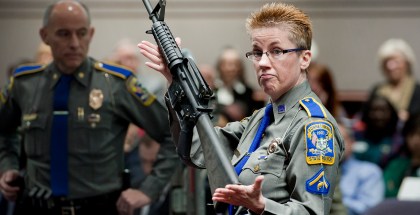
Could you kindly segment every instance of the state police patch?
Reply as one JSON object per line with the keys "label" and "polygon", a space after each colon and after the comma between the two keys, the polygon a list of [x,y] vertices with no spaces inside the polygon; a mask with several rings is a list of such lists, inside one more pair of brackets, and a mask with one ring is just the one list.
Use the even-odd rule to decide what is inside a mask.
{"label": "state police patch", "polygon": [[325,175],[324,168],[321,168],[315,175],[306,181],[306,190],[311,193],[322,195],[323,194],[328,194],[330,186],[330,184],[325,177]]}
{"label": "state police patch", "polygon": [[152,104],[155,100],[156,98],[153,94],[149,93],[147,89],[143,87],[139,81],[135,77],[131,77],[127,83],[127,87],[128,91],[138,99],[143,105],[148,106]]}
{"label": "state police patch", "polygon": [[13,77],[10,77],[10,81],[9,81],[8,85],[1,88],[0,89],[0,102],[4,104],[5,104],[8,99],[10,91],[11,91],[13,85],[14,79]]}
{"label": "state police patch", "polygon": [[1,89],[0,87],[0,102],[4,104],[6,103],[8,97],[8,93],[6,87],[2,87]]}
{"label": "state police patch", "polygon": [[322,120],[318,121],[309,122],[305,127],[306,156],[306,160],[308,164],[326,164],[330,165],[334,163],[335,159],[334,150],[334,140],[333,135],[334,133],[332,125],[329,122]]}

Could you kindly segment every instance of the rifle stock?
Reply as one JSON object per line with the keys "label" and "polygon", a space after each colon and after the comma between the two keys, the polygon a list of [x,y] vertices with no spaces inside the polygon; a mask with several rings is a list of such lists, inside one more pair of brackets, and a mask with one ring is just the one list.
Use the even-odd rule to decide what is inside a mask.
{"label": "rifle stock", "polygon": [[[177,152],[181,159],[188,165],[197,167],[192,161],[190,155],[193,132],[195,125],[198,131],[208,172],[209,181],[212,193],[216,188],[223,187],[228,184],[239,184],[238,177],[224,151],[210,119],[212,110],[209,106],[209,102],[213,92],[212,91],[202,76],[193,59],[184,57],[175,40],[169,28],[164,21],[164,12],[166,4],[166,0],[160,0],[153,10],[148,0],[142,0],[145,6],[150,18],[153,22],[151,30],[147,31],[148,34],[153,34],[155,40],[170,70],[173,77],[173,81],[169,87],[168,94],[171,107],[175,112],[180,123],[181,131],[179,135]],[[215,208],[216,212],[222,212],[226,210],[228,204],[215,202]]]}

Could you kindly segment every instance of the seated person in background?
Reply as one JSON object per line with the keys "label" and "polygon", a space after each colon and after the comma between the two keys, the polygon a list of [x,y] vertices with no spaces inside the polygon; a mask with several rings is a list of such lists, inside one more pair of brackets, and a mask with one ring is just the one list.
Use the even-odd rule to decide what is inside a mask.
{"label": "seated person in background", "polygon": [[386,187],[385,197],[396,197],[398,193],[401,184],[404,178],[408,176],[420,177],[420,114],[415,115],[411,115],[405,125],[402,132],[404,139],[404,143],[401,148],[401,152],[399,157],[393,159],[384,171],[384,176]]}
{"label": "seated person in background", "polygon": [[253,89],[246,83],[245,76],[245,69],[244,64],[237,50],[233,48],[229,47],[223,50],[218,59],[217,65],[216,67],[219,75],[216,81],[216,88],[214,89],[216,96],[217,104],[221,115],[226,118],[226,122],[238,121],[252,114],[254,110],[264,107],[265,101],[257,98],[257,91]]}
{"label": "seated person in background", "polygon": [[399,120],[397,111],[391,103],[385,97],[378,95],[373,95],[364,105],[361,115],[361,120],[355,124],[363,125],[355,128],[355,136],[356,142],[353,148],[353,154],[358,159],[372,162],[378,164],[383,170],[388,163],[391,157],[397,153],[402,142],[400,132],[398,128]]}
{"label": "seated person in background", "polygon": [[340,131],[343,136],[345,144],[345,149],[344,158],[341,164],[341,177],[340,186],[343,196],[343,203],[348,209],[348,215],[355,215],[362,214],[368,209],[376,205],[382,201],[384,197],[384,184],[382,176],[382,170],[376,165],[370,162],[357,160],[352,154],[352,148],[354,141],[353,133],[350,128],[346,127],[341,123],[339,126]]}
{"label": "seated person in background", "polygon": [[381,69],[386,80],[385,82],[379,83],[372,89],[371,94],[377,94],[386,97],[395,107],[401,120],[406,121],[411,113],[412,114],[420,112],[420,87],[413,74],[414,68],[413,68],[416,62],[416,58],[414,52],[408,43],[402,39],[391,38],[382,44],[378,52],[379,61]]}
{"label": "seated person in background", "polygon": [[52,55],[51,49],[49,45],[45,44],[44,42],[40,42],[40,43],[35,54],[34,60],[35,58],[35,63],[43,64],[47,64],[51,62],[53,60]]}
{"label": "seated person in background", "polygon": [[315,62],[311,62],[311,63],[308,69],[308,80],[310,84],[312,89],[317,95],[325,106],[333,115],[336,119],[340,118],[340,121],[344,117],[348,117],[338,98],[338,92],[336,88],[334,78],[332,73],[328,66]]}

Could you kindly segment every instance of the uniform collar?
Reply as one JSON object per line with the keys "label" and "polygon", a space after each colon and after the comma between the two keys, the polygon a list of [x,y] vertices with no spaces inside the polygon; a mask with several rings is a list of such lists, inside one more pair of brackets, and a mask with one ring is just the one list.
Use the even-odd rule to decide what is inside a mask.
{"label": "uniform collar", "polygon": [[[90,75],[93,62],[92,63],[93,59],[87,58],[85,60],[77,70],[73,73],[74,79],[84,86],[88,85],[89,74]],[[50,70],[49,74],[51,77],[51,83],[50,88],[52,89],[60,78],[62,74],[58,68],[54,63],[52,63],[48,66],[48,70]]]}
{"label": "uniform collar", "polygon": [[[299,101],[306,96],[311,93],[311,89],[307,81],[293,88],[285,94],[279,99],[273,103],[273,110],[274,120],[275,120],[273,124],[278,124],[281,120],[295,105],[299,105]],[[242,144],[238,145],[234,153],[235,154],[230,162],[235,165],[247,152],[251,143],[247,144]],[[258,120],[258,123],[253,123],[252,126],[255,126],[252,129],[256,126],[259,126],[259,121],[264,117],[264,111],[258,111],[254,117],[253,116],[254,120]],[[278,108],[281,106],[285,106],[286,110],[279,113]],[[241,138],[244,139],[248,137],[246,136]],[[243,135],[248,135],[251,133],[247,133]],[[264,108],[261,110],[265,110]]]}
{"label": "uniform collar", "polygon": [[299,100],[300,100],[311,93],[311,89],[309,84],[308,81],[304,81],[304,82],[294,87],[286,93],[273,103],[273,114],[275,118],[275,124],[278,124],[281,120],[294,106],[298,104]]}

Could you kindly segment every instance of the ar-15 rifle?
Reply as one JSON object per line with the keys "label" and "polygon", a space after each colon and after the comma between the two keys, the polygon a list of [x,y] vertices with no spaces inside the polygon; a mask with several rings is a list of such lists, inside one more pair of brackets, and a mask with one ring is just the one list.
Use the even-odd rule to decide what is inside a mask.
{"label": "ar-15 rifle", "polygon": [[[228,184],[239,184],[238,177],[226,155],[223,150],[210,118],[212,110],[209,106],[209,102],[213,92],[203,78],[193,59],[184,57],[175,40],[169,28],[164,21],[164,17],[166,2],[165,0],[160,0],[153,10],[148,0],[142,0],[153,23],[151,30],[147,31],[148,34],[153,34],[155,40],[172,74],[173,80],[168,90],[168,94],[171,106],[174,110],[180,122],[181,132],[179,135],[177,152],[181,159],[188,165],[200,168],[192,162],[190,155],[193,132],[194,126],[196,126],[199,134],[208,173],[210,186],[213,194],[216,188],[223,187]],[[215,203],[215,208],[216,212],[222,212],[226,210],[226,204]]]}

